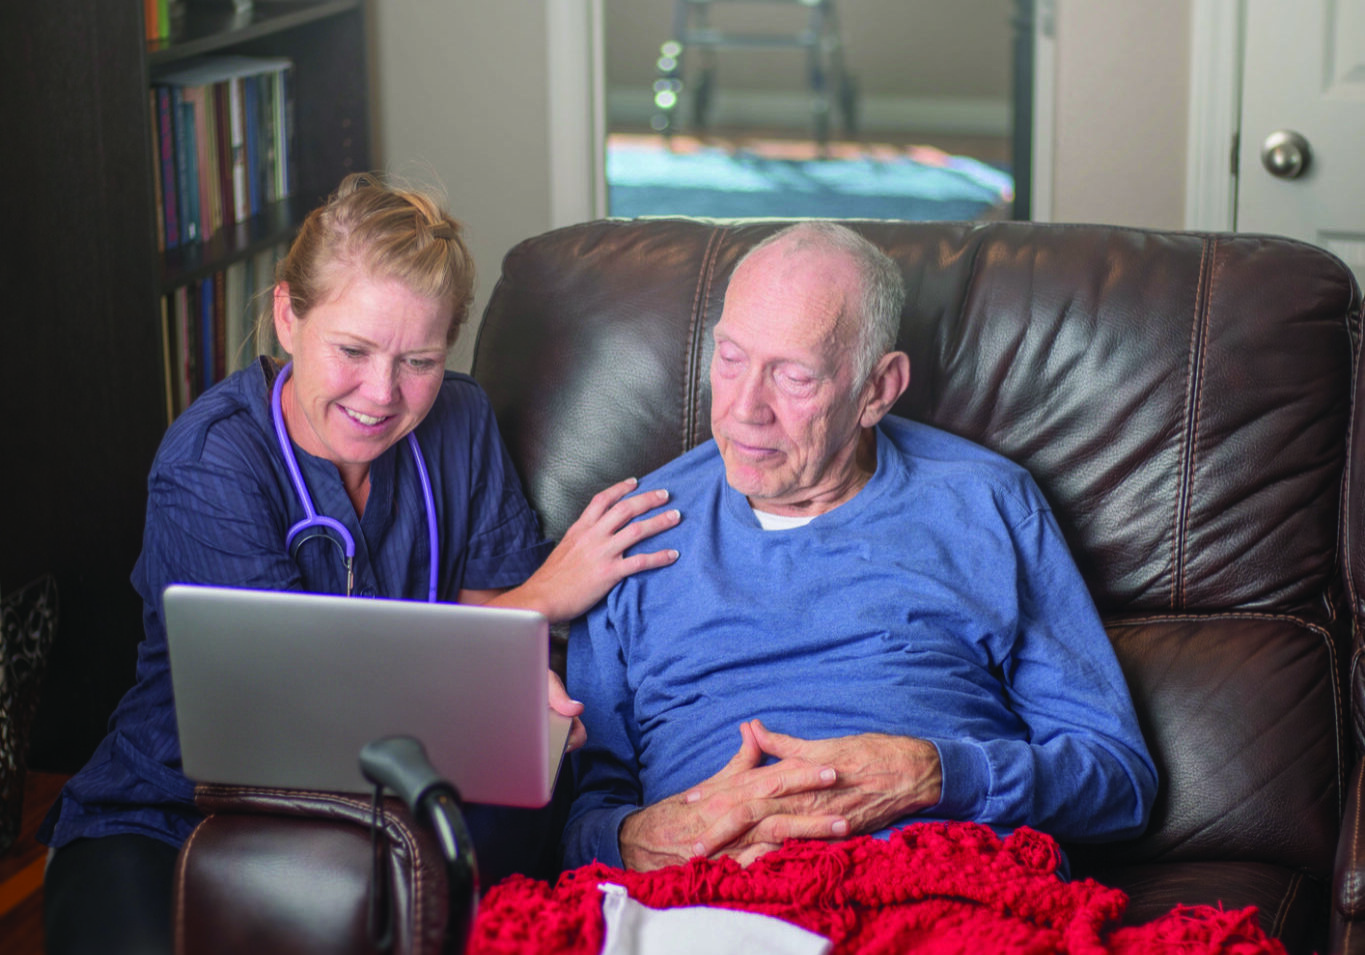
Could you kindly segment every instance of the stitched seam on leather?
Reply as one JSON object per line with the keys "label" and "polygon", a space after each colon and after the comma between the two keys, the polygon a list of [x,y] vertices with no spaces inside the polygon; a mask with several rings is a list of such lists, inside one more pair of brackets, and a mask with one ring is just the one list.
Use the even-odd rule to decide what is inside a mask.
{"label": "stitched seam on leather", "polygon": [[1201,257],[1192,324],[1187,381],[1185,420],[1186,435],[1182,451],[1174,527],[1171,608],[1180,609],[1185,598],[1185,549],[1188,526],[1195,457],[1197,451],[1200,392],[1202,386],[1203,366],[1208,297],[1206,286],[1212,269],[1213,241],[1206,239]]}
{"label": "stitched seam on leather", "polygon": [[1316,633],[1323,638],[1335,664],[1335,655],[1330,632],[1322,626],[1297,615],[1250,611],[1239,612],[1179,615],[1181,614],[1155,614],[1136,617],[1125,617],[1104,622],[1107,627],[1119,627],[1137,624],[1164,622],[1194,622],[1224,620],[1246,620],[1290,622]]}
{"label": "stitched seam on leather", "polygon": [[1352,346],[1351,387],[1349,405],[1346,457],[1342,486],[1342,504],[1340,508],[1339,526],[1341,553],[1346,588],[1353,619],[1359,606],[1359,596],[1355,584],[1354,554],[1351,545],[1353,540],[1352,523],[1348,518],[1352,496],[1352,484],[1351,479],[1354,454],[1352,452],[1356,430],[1356,420],[1359,409],[1356,399],[1361,361],[1358,326],[1361,318],[1365,313],[1365,302],[1353,315],[1349,310],[1346,319],[1348,337]]}
{"label": "stitched seam on leather", "polygon": [[1282,896],[1276,912],[1272,920],[1271,934],[1278,938],[1282,934],[1289,910],[1303,883],[1304,876],[1300,873],[1296,873],[1292,878],[1288,891]]}
{"label": "stitched seam on leather", "polygon": [[[1360,366],[1360,350],[1354,328],[1361,313],[1352,314],[1348,303],[1346,330],[1352,354],[1343,473],[1338,505],[1338,534],[1333,565],[1344,580],[1351,622],[1352,647],[1356,645],[1357,598],[1352,557],[1352,527],[1351,514],[1353,461],[1358,407],[1356,399]],[[1351,694],[1352,674],[1356,662],[1354,652],[1347,666],[1344,686],[1334,679],[1331,684],[1333,693],[1338,759],[1338,816],[1344,815],[1348,794],[1350,765],[1354,755]],[[1334,620],[1337,616],[1330,588],[1325,601]],[[1335,644],[1329,639],[1329,648],[1335,657]]]}
{"label": "stitched seam on leather", "polygon": [[684,373],[684,414],[681,451],[685,453],[694,446],[700,414],[699,401],[702,345],[701,340],[706,308],[709,303],[719,248],[728,229],[724,227],[716,227],[711,233],[702,257],[688,329],[689,352]]}
{"label": "stitched seam on leather", "polygon": [[423,927],[423,882],[418,859],[419,851],[414,834],[402,820],[392,816],[381,809],[382,816],[389,824],[384,827],[387,834],[391,828],[399,833],[406,848],[409,862],[409,890],[413,908],[408,941],[410,951],[417,952],[422,948],[420,936],[424,936]]}
{"label": "stitched seam on leather", "polygon": [[[1359,323],[1365,312],[1365,302],[1352,316],[1349,309],[1346,319],[1348,337],[1352,346],[1352,360],[1345,462],[1340,493],[1337,566],[1343,576],[1352,623],[1350,630],[1353,648],[1359,645],[1359,628],[1360,596],[1357,591],[1352,513],[1352,504],[1354,497],[1352,475],[1359,406],[1356,400],[1361,366]],[[1354,673],[1359,663],[1358,650],[1354,650],[1346,675],[1345,700],[1338,698],[1338,722],[1351,738],[1355,736],[1355,728],[1352,713],[1351,688],[1354,684]],[[1347,782],[1346,760],[1340,759],[1340,809],[1344,811]],[[1339,742],[1338,752],[1354,753],[1353,739]],[[1354,925],[1352,920],[1347,925],[1346,939]]]}
{"label": "stitched seam on leather", "polygon": [[1342,737],[1345,721],[1349,718],[1343,709],[1348,705],[1342,698],[1342,688],[1338,679],[1340,672],[1335,641],[1330,633],[1324,629],[1322,633],[1331,665],[1331,678],[1328,682],[1331,689],[1333,701],[1333,726],[1337,754],[1338,820],[1343,813],[1345,806],[1348,769],[1348,760],[1352,754],[1347,754],[1345,750],[1351,748]]}
{"label": "stitched seam on leather", "polygon": [[178,955],[185,955],[187,951],[185,939],[185,882],[188,865],[188,856],[198,835],[202,830],[203,826],[197,826],[191,832],[177,860],[176,873],[176,906],[174,916],[175,933],[174,950]]}
{"label": "stitched seam on leather", "polygon": [[[1359,876],[1355,866],[1350,866],[1345,876],[1343,887],[1344,894],[1349,898],[1354,899],[1360,891]],[[1365,786],[1357,786],[1355,796],[1355,816],[1351,844],[1353,848],[1359,845],[1361,824],[1361,810],[1362,790]],[[1347,920],[1347,928],[1348,932],[1356,920],[1352,917]]]}
{"label": "stitched seam on leather", "polygon": [[[279,796],[292,799],[302,797],[332,805],[350,808],[364,808],[358,797],[349,798],[334,791],[319,791],[300,789],[261,787],[239,787],[224,785],[208,784],[202,787],[209,795],[229,796],[233,795],[250,796]],[[231,812],[234,810],[216,810],[215,811]]]}

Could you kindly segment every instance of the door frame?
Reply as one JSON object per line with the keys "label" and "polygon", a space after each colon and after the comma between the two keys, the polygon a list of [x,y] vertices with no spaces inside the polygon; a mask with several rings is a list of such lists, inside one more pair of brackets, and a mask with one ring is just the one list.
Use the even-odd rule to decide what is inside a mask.
{"label": "door frame", "polygon": [[1185,229],[1235,232],[1237,216],[1237,154],[1240,132],[1241,90],[1245,21],[1245,0],[1191,0],[1189,104],[1186,151]]}
{"label": "door frame", "polygon": [[1036,222],[1052,222],[1053,186],[1053,151],[1055,136],[1055,89],[1056,59],[1055,0],[1037,0],[1033,13],[1032,116],[1030,159],[1030,186],[1029,219]]}
{"label": "door frame", "polygon": [[547,51],[547,83],[549,168],[550,228],[556,228],[606,216],[607,204],[605,173],[605,65],[603,0],[545,0]]}

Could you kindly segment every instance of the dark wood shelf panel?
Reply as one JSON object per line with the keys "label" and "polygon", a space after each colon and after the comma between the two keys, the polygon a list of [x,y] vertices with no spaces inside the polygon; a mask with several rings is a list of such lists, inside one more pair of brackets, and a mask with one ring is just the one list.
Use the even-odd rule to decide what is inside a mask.
{"label": "dark wood shelf panel", "polygon": [[279,0],[257,0],[250,12],[240,13],[188,4],[182,19],[178,19],[168,40],[147,42],[147,59],[149,67],[154,73],[158,67],[173,65],[188,58],[222,50],[350,11],[358,7],[363,0],[320,0],[316,2],[283,2]]}

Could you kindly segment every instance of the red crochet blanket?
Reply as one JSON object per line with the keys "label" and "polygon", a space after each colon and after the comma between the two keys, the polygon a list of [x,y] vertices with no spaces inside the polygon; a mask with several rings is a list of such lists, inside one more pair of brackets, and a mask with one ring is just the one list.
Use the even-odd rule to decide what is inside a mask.
{"label": "red crochet blanket", "polygon": [[834,953],[1067,953],[1139,955],[1221,953],[1285,953],[1282,944],[1261,931],[1254,907],[1231,912],[1208,906],[1178,908],[1146,926],[1117,927],[1128,900],[1124,893],[1089,880],[1065,882],[1055,876],[1061,853],[1053,838],[1022,828],[1003,840],[987,827],[969,823],[911,825],[885,840],[865,836],[833,844],[793,841],[742,869],[731,860],[697,860],[651,872],[631,872],[596,863],[564,873],[555,885],[515,875],[493,887],[481,903],[467,951],[473,955],[504,953],[598,953],[605,939],[599,882],[621,884],[635,900],[654,908],[701,905],[740,909],[778,917],[831,939]]}

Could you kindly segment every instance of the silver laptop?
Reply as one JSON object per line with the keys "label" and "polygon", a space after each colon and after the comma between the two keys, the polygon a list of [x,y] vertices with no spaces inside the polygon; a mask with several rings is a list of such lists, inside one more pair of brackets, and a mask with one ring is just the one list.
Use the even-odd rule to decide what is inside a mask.
{"label": "silver laptop", "polygon": [[549,709],[547,683],[548,627],[544,616],[530,611],[175,584],[165,589],[164,611],[184,773],[195,782],[366,793],[374,789],[359,771],[358,754],[365,743],[388,735],[411,735],[422,743],[435,770],[455,784],[464,800],[534,808],[549,802],[572,721]]}

